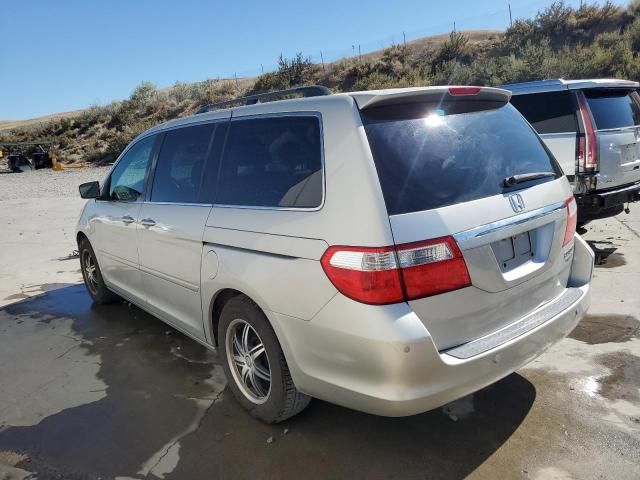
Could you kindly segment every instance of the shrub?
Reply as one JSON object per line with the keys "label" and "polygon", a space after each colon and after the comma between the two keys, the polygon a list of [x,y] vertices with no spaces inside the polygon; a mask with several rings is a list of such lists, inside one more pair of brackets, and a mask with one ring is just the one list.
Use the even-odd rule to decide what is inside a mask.
{"label": "shrub", "polygon": [[276,72],[268,72],[259,76],[252,89],[253,93],[258,93],[284,89],[309,83],[318,71],[317,66],[312,63],[310,57],[304,57],[302,53],[298,53],[293,57],[288,59],[281,54],[278,59],[278,68]]}
{"label": "shrub", "polygon": [[455,60],[451,60],[438,66],[435,71],[431,79],[432,85],[456,85],[473,84],[473,73],[471,67]]}
{"label": "shrub", "polygon": [[397,45],[395,44],[388,48],[383,51],[383,55],[381,60],[383,64],[391,65],[397,62],[403,65],[407,63],[410,57],[411,52],[408,46],[404,45]]}
{"label": "shrub", "polygon": [[537,32],[535,21],[531,20],[521,20],[519,19],[514,22],[513,26],[506,31],[500,46],[505,53],[520,53],[526,44],[541,36]]}
{"label": "shrub", "polygon": [[259,76],[254,86],[253,91],[257,93],[260,92],[268,92],[272,91],[286,89],[289,85],[287,79],[283,76],[276,72],[268,72]]}
{"label": "shrub", "polygon": [[640,19],[637,19],[630,25],[626,33],[627,33],[628,39],[630,43],[630,46],[634,54],[640,53]]}
{"label": "shrub", "polygon": [[553,2],[550,6],[538,13],[535,20],[537,26],[537,30],[543,35],[552,38],[561,35],[565,35],[575,24],[575,17],[573,8],[565,4],[563,0],[558,0]]}
{"label": "shrub", "polygon": [[155,97],[157,93],[155,85],[149,82],[143,82],[136,87],[130,96],[128,101],[132,109],[139,111],[144,111],[148,105]]}
{"label": "shrub", "polygon": [[301,85],[309,80],[317,68],[311,61],[310,57],[303,57],[302,53],[297,53],[294,57],[288,59],[280,55],[278,61],[278,71],[277,73],[285,79],[290,87]]}
{"label": "shrub", "polygon": [[453,61],[460,63],[466,63],[470,60],[469,51],[469,37],[463,33],[454,31],[450,33],[449,37],[440,47],[432,63],[434,70],[446,63]]}

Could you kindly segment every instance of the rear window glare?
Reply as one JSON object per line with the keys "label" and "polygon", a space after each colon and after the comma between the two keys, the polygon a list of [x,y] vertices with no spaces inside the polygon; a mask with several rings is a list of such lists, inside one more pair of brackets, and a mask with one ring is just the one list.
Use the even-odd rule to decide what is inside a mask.
{"label": "rear window glare", "polygon": [[640,125],[640,100],[637,91],[606,89],[596,89],[592,90],[585,90],[584,94],[598,130],[612,129],[629,127]]}
{"label": "rear window glare", "polygon": [[573,100],[571,92],[567,91],[561,92],[554,92],[531,94],[515,95],[511,97],[511,102],[529,122],[536,130],[539,134],[560,133],[576,133],[578,129],[576,114],[576,107]]}
{"label": "rear window glare", "polygon": [[[540,139],[513,106],[483,102],[454,102],[452,103],[426,103],[372,108],[361,112],[365,129],[373,155],[389,215],[393,215],[438,208],[529,187],[558,178],[563,174]],[[503,183],[506,176],[535,172],[553,172],[556,176],[527,182],[507,189]]]}

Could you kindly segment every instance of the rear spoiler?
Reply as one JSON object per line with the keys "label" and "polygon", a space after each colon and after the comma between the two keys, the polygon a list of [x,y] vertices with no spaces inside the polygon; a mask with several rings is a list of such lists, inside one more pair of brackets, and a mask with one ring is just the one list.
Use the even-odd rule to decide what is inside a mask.
{"label": "rear spoiler", "polygon": [[634,81],[619,79],[588,79],[574,80],[554,79],[508,84],[503,85],[499,87],[511,91],[516,95],[524,94],[543,93],[559,91],[603,88],[608,89],[636,89],[640,88],[640,84]]}
{"label": "rear spoiler", "polygon": [[511,92],[504,89],[489,87],[461,86],[440,86],[436,87],[425,87],[378,90],[349,93],[355,100],[360,110],[368,109],[374,107],[411,103],[453,101],[477,100],[497,102],[504,104],[508,103],[511,97]]}

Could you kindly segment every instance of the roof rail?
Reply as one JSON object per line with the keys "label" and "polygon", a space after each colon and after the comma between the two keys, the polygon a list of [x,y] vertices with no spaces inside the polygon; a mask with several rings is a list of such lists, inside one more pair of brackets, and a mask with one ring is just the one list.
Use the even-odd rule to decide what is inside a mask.
{"label": "roof rail", "polygon": [[230,100],[208,104],[201,106],[195,114],[199,114],[237,104],[251,105],[266,100],[271,100],[294,94],[300,94],[304,97],[310,97],[331,95],[332,91],[324,86],[316,85],[304,86],[287,89],[271,92],[251,95]]}

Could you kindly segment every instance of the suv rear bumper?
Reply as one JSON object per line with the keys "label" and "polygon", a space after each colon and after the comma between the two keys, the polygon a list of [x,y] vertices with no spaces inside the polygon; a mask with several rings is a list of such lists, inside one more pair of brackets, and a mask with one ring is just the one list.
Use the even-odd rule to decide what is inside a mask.
{"label": "suv rear bumper", "polygon": [[581,195],[576,195],[576,200],[579,208],[578,213],[578,222],[583,223],[592,220],[616,215],[622,211],[625,204],[640,201],[640,183],[633,184],[605,191],[598,191]]}
{"label": "suv rear bumper", "polygon": [[[427,329],[407,304],[372,306],[358,303],[337,294],[312,321],[304,321],[267,311],[279,338],[297,388],[303,392],[320,399],[370,413],[387,416],[406,416],[427,411],[474,392],[503,378],[532,360],[550,346],[570,333],[586,312],[590,303],[590,282],[594,255],[582,239],[576,235],[574,260],[569,287],[562,295],[529,316],[514,323],[524,323],[544,309],[549,310],[551,316],[531,325],[530,329],[516,329],[515,335],[502,337],[502,343],[494,343],[479,354],[455,356],[446,352],[438,351]],[[561,308],[551,308],[565,297]],[[571,298],[566,302],[566,292],[572,292]]]}

